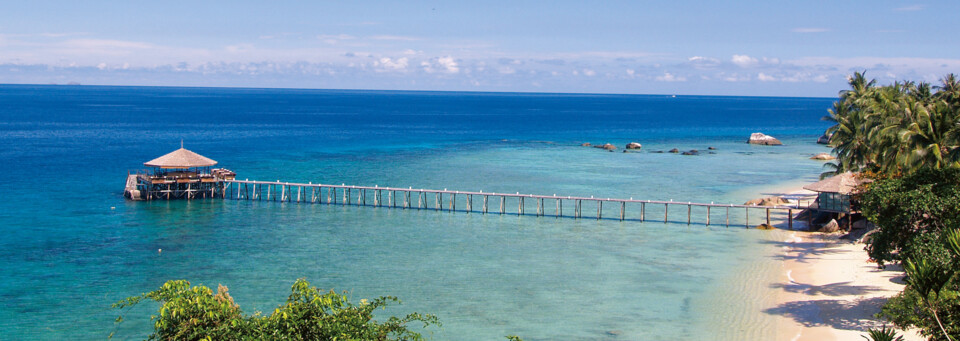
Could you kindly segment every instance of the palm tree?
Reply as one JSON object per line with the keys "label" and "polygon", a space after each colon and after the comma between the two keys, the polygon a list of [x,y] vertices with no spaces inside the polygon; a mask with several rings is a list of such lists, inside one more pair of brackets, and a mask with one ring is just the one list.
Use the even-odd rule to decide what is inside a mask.
{"label": "palm tree", "polygon": [[864,72],[855,72],[849,79],[850,89],[842,91],[838,100],[823,119],[835,124],[826,131],[831,134],[830,143],[837,158],[836,163],[825,165],[827,169],[822,176],[848,171],[871,169],[889,173],[910,173],[921,168],[960,167],[960,82],[955,75],[949,74],[942,79],[942,85],[931,87],[930,83],[898,82],[887,86],[875,87],[876,80],[867,80]]}

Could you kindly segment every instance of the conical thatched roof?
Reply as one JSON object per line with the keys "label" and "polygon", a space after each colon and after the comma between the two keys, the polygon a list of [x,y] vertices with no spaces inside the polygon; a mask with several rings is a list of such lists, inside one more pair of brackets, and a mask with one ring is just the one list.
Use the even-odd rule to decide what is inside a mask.
{"label": "conical thatched roof", "polygon": [[858,180],[857,173],[846,172],[839,175],[834,176],[809,185],[804,186],[803,189],[819,192],[838,193],[848,195],[852,193],[856,187],[865,182],[865,181]]}
{"label": "conical thatched roof", "polygon": [[200,167],[209,167],[217,164],[217,162],[213,160],[181,147],[181,148],[172,152],[145,163],[143,165],[150,167],[156,167],[170,169],[180,169]]}

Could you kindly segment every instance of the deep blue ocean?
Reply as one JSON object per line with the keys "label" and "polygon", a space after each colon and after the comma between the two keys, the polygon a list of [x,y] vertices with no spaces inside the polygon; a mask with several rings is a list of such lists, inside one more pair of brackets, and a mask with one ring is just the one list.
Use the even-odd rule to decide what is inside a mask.
{"label": "deep blue ocean", "polygon": [[[151,330],[156,305],[144,304],[126,314],[126,322],[115,326],[110,303],[157,288],[168,279],[184,279],[209,286],[226,285],[245,312],[270,311],[285,299],[294,280],[302,277],[321,288],[348,291],[354,299],[396,295],[405,303],[382,314],[403,314],[410,311],[436,314],[445,325],[423,331],[437,340],[494,340],[513,333],[527,340],[756,339],[772,333],[773,323],[761,312],[764,298],[755,294],[777,263],[768,255],[774,244],[770,232],[718,225],[562,218],[344,206],[224,200],[129,202],[121,196],[127,171],[143,168],[142,163],[184,146],[249,179],[461,190],[732,203],[742,203],[769,188],[816,179],[822,164],[807,157],[828,150],[814,141],[829,125],[819,120],[835,99],[635,95],[554,94],[147,87],[0,85],[0,339],[102,339],[115,330],[117,339],[143,339]],[[614,153],[580,146],[581,142],[624,144],[635,141],[645,145],[640,153]],[[784,147],[752,146],[743,142],[755,131],[781,138]],[[650,152],[675,148],[704,150],[715,146],[715,153],[692,156]]]}

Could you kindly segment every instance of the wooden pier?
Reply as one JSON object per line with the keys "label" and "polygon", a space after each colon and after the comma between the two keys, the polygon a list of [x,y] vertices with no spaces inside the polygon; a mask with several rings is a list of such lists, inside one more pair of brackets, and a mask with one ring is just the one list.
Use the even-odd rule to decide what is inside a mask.
{"label": "wooden pier", "polygon": [[[674,213],[672,222],[731,226],[731,214],[746,227],[750,227],[750,212],[761,210],[763,219],[754,223],[771,225],[771,213],[786,214],[789,229],[793,228],[793,212],[804,207],[792,206],[762,206],[704,203],[587,197],[462,191],[366,186],[257,181],[251,180],[221,180],[223,184],[221,193],[223,199],[259,201],[267,201],[381,207],[475,213],[488,213],[564,217],[578,219],[585,218],[631,220],[641,221],[661,220],[659,216],[655,218],[647,214],[653,208],[663,208],[663,223],[671,222],[670,212],[677,212],[670,208],[680,208],[682,221]],[[701,221],[693,222],[694,208],[705,215]],[[572,206],[572,213],[564,214],[564,208]],[[712,221],[718,214],[723,219],[719,222]],[[535,206],[535,213],[530,213],[526,210]],[[628,216],[627,211],[635,212]]]}

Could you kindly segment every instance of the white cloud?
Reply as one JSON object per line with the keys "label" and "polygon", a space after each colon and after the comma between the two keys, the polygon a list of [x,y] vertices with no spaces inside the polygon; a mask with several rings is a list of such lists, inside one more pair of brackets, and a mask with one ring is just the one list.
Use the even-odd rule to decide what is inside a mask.
{"label": "white cloud", "polygon": [[688,60],[689,62],[702,63],[718,63],[721,62],[717,59],[708,57],[699,56],[689,57]]}
{"label": "white cloud", "polygon": [[449,56],[439,57],[433,58],[428,61],[421,62],[421,67],[422,65],[424,71],[428,73],[433,73],[440,72],[444,73],[453,74],[459,73],[460,69],[457,62],[454,58]]}
{"label": "white cloud", "polygon": [[755,58],[751,57],[747,55],[732,55],[731,62],[741,67],[748,67],[756,65],[759,61]]}
{"label": "white cloud", "polygon": [[682,82],[686,81],[686,78],[681,76],[677,76],[672,74],[668,72],[665,72],[664,74],[655,78],[657,81],[674,82]]}
{"label": "white cloud", "polygon": [[791,30],[791,32],[798,33],[821,33],[828,32],[831,30],[827,28],[815,27],[802,27],[800,28],[795,28]]}
{"label": "white cloud", "polygon": [[584,69],[583,72],[584,75],[590,77],[595,76],[596,74],[596,72],[594,70],[590,69]]}
{"label": "white cloud", "polygon": [[378,60],[374,62],[374,66],[386,71],[405,71],[408,65],[408,58],[403,57],[394,60],[388,57],[383,57]]}
{"label": "white cloud", "polygon": [[774,77],[761,72],[761,73],[758,74],[757,77],[758,80],[764,82],[774,81],[778,80]]}
{"label": "white cloud", "polygon": [[925,9],[925,5],[916,4],[918,5],[913,5],[896,8],[895,7],[894,11],[901,11],[899,12],[908,11],[920,11],[924,9]]}
{"label": "white cloud", "polygon": [[107,68],[107,64],[105,63],[99,63],[97,66],[98,69],[101,70],[105,70]]}

